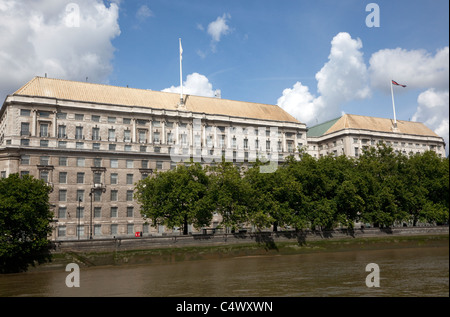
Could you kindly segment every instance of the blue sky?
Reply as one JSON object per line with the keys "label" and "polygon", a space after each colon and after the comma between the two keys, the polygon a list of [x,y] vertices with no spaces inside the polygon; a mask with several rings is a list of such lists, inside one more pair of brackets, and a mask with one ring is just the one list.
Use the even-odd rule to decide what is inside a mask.
{"label": "blue sky", "polygon": [[[393,114],[389,82],[392,78],[408,87],[393,87],[397,119],[423,122],[448,141],[449,64],[448,59],[449,35],[449,4],[447,0],[397,0],[393,1],[329,0],[308,1],[276,0],[170,0],[116,0],[112,1],[92,0],[0,0],[0,70],[0,92],[2,99],[36,75],[68,79],[94,82],[145,89],[176,91],[179,84],[179,49],[178,38],[182,38],[183,54],[183,80],[187,93],[210,95],[220,89],[222,98],[279,105],[303,122],[310,126],[346,113],[392,118]],[[370,2],[379,6],[380,27],[367,27],[365,18],[374,12],[365,10]],[[67,6],[75,4],[79,17],[74,28],[67,19],[72,13]],[[24,65],[13,61],[18,58],[28,62]]]}

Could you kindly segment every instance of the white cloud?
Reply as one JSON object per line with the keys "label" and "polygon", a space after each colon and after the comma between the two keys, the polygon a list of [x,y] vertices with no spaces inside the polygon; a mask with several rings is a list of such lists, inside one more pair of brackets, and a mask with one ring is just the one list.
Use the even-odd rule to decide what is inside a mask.
{"label": "white cloud", "polygon": [[118,5],[114,2],[106,6],[101,0],[77,0],[76,2],[51,0],[22,1],[16,0],[1,0],[0,5],[0,32],[2,36],[0,43],[0,97],[4,98],[8,94],[13,92],[35,76],[43,76],[46,72],[49,77],[78,80],[84,80],[87,76],[91,82],[105,82],[112,71],[111,61],[113,57],[114,48],[110,41],[120,34],[120,29],[118,23]]}
{"label": "white cloud", "polygon": [[214,21],[209,24],[207,28],[207,33],[212,37],[213,41],[218,42],[219,42],[222,35],[226,35],[230,32],[230,28],[227,24],[227,19],[229,19],[232,17],[228,14],[226,13],[221,16],[220,16]]}
{"label": "white cloud", "polygon": [[447,146],[446,150],[448,155],[449,133],[449,91],[436,91],[433,87],[420,94],[417,100],[418,104],[417,110],[412,118],[412,121],[417,121],[422,122],[445,140]]}
{"label": "white cloud", "polygon": [[141,5],[137,11],[136,13],[136,17],[141,21],[154,16],[154,14],[147,5]]}
{"label": "white cloud", "polygon": [[374,53],[370,59],[370,75],[372,87],[383,90],[389,91],[390,87],[390,80],[395,80],[400,83],[405,84],[412,89],[427,89],[431,87],[438,89],[448,89],[449,83],[449,46],[438,50],[434,56],[424,50],[407,50],[399,48],[393,49],[384,49]]}
{"label": "white cloud", "polygon": [[319,96],[315,97],[309,91],[308,87],[304,86],[299,82],[294,85],[292,89],[285,89],[282,96],[278,99],[277,104],[299,120],[309,125],[313,125],[340,115],[340,106],[346,102],[353,100],[366,98],[370,96],[370,89],[368,83],[368,71],[363,59],[363,55],[361,51],[362,44],[359,39],[352,39],[348,33],[342,32],[335,36],[331,42],[331,48],[328,62],[322,68],[316,75]]}
{"label": "white cloud", "polygon": [[[209,81],[207,77],[198,73],[194,72],[194,73],[187,75],[186,79],[183,83],[183,94],[195,95],[200,96],[211,97],[215,97],[217,93],[221,92],[218,90],[213,90],[213,86]],[[181,88],[180,86],[174,87],[176,86],[171,86],[170,88],[166,88],[161,91],[168,92],[180,93]]]}

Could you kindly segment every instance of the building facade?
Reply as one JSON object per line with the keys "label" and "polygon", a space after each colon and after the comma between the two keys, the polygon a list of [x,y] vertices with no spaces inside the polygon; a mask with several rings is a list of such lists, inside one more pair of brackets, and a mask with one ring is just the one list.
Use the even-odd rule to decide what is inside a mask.
{"label": "building facade", "polygon": [[395,125],[391,119],[389,119],[346,114],[340,117],[309,128],[307,134],[307,152],[314,157],[320,157],[328,155],[345,155],[353,157],[357,157],[361,155],[364,149],[382,143],[392,147],[395,152],[407,155],[422,153],[428,150],[435,151],[440,157],[445,157],[445,141],[421,122],[415,122],[398,120]]}
{"label": "building facade", "polygon": [[3,178],[12,173],[27,174],[42,179],[52,187],[50,202],[54,211],[54,226],[52,240],[103,238],[126,236],[133,236],[138,232],[148,235],[159,235],[179,230],[176,228],[152,227],[141,217],[138,203],[133,198],[135,182],[157,171],[166,171],[190,159],[207,164],[213,164],[224,157],[229,161],[245,165],[251,164],[257,158],[277,163],[294,152],[298,145],[307,144],[305,124],[301,123],[277,106],[187,95],[181,102],[178,94],[54,79],[36,77],[14,93],[7,97],[0,111],[0,171]]}

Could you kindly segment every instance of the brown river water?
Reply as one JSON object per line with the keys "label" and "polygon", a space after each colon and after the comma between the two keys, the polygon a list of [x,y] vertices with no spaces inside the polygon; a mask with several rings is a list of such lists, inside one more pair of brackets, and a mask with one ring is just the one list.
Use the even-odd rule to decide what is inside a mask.
{"label": "brown river water", "polygon": [[[332,297],[336,296],[355,297],[434,297],[449,296],[449,247],[445,246],[402,248],[377,250],[359,250],[287,255],[250,256],[219,259],[188,261],[165,264],[131,265],[79,268],[79,287],[66,287],[66,277],[71,273],[64,270],[38,271],[14,274],[0,275],[0,297],[58,297],[62,296],[107,297],[121,296],[126,297],[218,297]],[[371,272],[365,270],[368,263],[376,263],[379,268],[379,287],[367,287],[366,278]]]}

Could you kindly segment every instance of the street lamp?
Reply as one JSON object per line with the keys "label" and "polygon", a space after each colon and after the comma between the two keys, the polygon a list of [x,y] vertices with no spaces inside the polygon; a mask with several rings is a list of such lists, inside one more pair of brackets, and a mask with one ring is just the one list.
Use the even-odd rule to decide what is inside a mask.
{"label": "street lamp", "polygon": [[78,203],[78,224],[77,231],[78,241],[80,238],[80,223],[81,213],[81,209],[80,205],[82,200],[80,196],[79,198]]}

